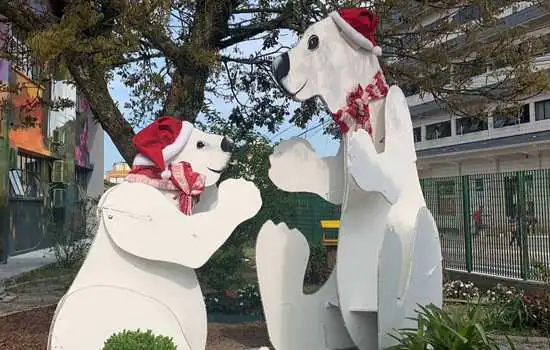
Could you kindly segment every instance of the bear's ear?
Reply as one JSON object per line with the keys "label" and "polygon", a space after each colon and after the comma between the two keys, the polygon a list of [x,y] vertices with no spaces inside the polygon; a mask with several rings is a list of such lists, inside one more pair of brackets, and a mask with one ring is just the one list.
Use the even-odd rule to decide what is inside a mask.
{"label": "bear's ear", "polygon": [[384,153],[393,154],[400,154],[399,158],[411,162],[415,162],[416,158],[411,117],[406,98],[399,86],[391,86],[386,97],[385,110],[385,149]]}

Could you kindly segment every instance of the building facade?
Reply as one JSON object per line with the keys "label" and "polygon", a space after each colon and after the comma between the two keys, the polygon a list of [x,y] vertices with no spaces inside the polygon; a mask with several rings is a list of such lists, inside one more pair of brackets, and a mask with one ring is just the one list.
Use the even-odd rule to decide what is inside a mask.
{"label": "building facade", "polygon": [[106,172],[105,178],[105,182],[111,184],[119,184],[123,182],[131,170],[130,166],[126,163],[121,161],[122,162],[117,162],[113,164],[112,169]]}
{"label": "building facade", "polygon": [[[449,266],[468,271],[476,271],[475,259],[486,260],[489,252],[475,249],[485,249],[488,243],[471,237],[480,231],[497,238],[491,243],[501,251],[507,251],[508,243],[516,233],[539,236],[539,241],[523,235],[521,239],[525,244],[525,252],[519,255],[517,259],[525,269],[516,268],[508,273],[509,277],[527,278],[530,261],[539,261],[550,266],[550,246],[535,252],[541,256],[533,256],[533,247],[527,248],[527,243],[547,241],[550,230],[550,103],[550,91],[522,100],[519,111],[510,109],[498,102],[489,107],[489,116],[460,117],[442,109],[429,94],[409,93],[407,98],[413,121],[415,146],[417,153],[417,166],[427,203],[435,218],[440,232],[444,258]],[[505,9],[501,17],[503,21],[502,26],[514,27],[521,26],[531,35],[541,37],[550,35],[550,12],[545,8],[529,2],[518,2],[515,6]],[[540,70],[550,70],[550,47],[546,47],[532,59],[533,68]],[[487,71],[473,78],[472,86],[490,86],[494,67],[487,67]],[[496,274],[493,267],[499,265],[493,261],[483,263],[483,272]],[[474,99],[465,103],[476,103]],[[476,19],[466,16],[466,20]]]}
{"label": "building facade", "polygon": [[[103,191],[103,132],[99,124],[93,120],[91,111],[84,97],[67,81],[46,79],[41,71],[41,67],[33,62],[26,48],[8,26],[1,26],[0,48],[10,56],[12,61],[0,60],[0,99],[2,103],[0,126],[0,262],[5,262],[9,256],[48,246],[51,242],[49,235],[53,224],[62,227],[72,221],[76,212],[87,207],[88,199],[98,197]],[[55,110],[46,102],[60,99],[73,102],[71,107]]]}

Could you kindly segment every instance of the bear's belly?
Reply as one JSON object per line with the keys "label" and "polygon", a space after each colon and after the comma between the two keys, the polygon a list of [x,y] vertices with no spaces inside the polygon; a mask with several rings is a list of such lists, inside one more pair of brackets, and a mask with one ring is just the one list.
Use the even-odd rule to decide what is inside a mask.
{"label": "bear's belly", "polygon": [[160,301],[141,293],[124,288],[107,286],[93,286],[78,290],[65,296],[58,307],[51,329],[48,349],[53,350],[67,349],[94,350],[101,349],[106,341],[112,334],[125,330],[150,330],[155,334],[171,337],[176,344],[178,349],[189,350],[190,348],[185,336],[185,332],[174,313]]}

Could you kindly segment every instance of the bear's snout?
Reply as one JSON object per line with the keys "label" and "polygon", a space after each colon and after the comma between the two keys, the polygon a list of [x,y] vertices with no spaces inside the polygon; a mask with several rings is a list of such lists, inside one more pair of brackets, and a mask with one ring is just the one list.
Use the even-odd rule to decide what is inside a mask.
{"label": "bear's snout", "polygon": [[221,148],[223,152],[227,152],[229,153],[233,152],[234,148],[234,143],[231,139],[226,136],[222,138],[221,144]]}
{"label": "bear's snout", "polygon": [[290,59],[288,53],[285,52],[273,60],[272,65],[272,70],[275,78],[277,82],[280,86],[283,86],[282,81],[288,74],[290,70]]}

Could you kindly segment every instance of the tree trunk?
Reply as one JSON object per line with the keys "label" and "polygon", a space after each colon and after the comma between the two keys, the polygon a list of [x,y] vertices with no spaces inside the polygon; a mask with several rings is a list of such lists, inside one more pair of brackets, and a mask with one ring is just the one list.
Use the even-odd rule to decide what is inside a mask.
{"label": "tree trunk", "polygon": [[108,134],[115,146],[122,156],[125,161],[131,166],[134,158],[137,152],[132,143],[131,139],[134,134],[133,129],[129,122],[125,119],[110,95],[105,75],[105,71],[102,67],[93,65],[91,60],[81,59],[68,62],[68,68],[72,77],[76,82],[80,90],[88,101],[92,112],[94,116],[100,123],[104,131]]}
{"label": "tree trunk", "polygon": [[193,123],[201,110],[204,102],[204,93],[209,73],[209,69],[204,67],[193,67],[183,72],[175,71],[171,77],[172,83],[170,90],[167,95],[167,98],[165,102],[162,115],[169,115]]}
{"label": "tree trunk", "polygon": [[219,0],[214,2],[205,0],[197,0],[195,17],[186,46],[179,57],[170,57],[174,62],[176,69],[172,77],[172,85],[164,105],[163,114],[173,116],[183,120],[194,122],[203,106],[207,81],[215,61],[207,57],[217,55],[219,51],[219,43],[228,34],[228,23],[233,9],[238,3],[234,0]]}

